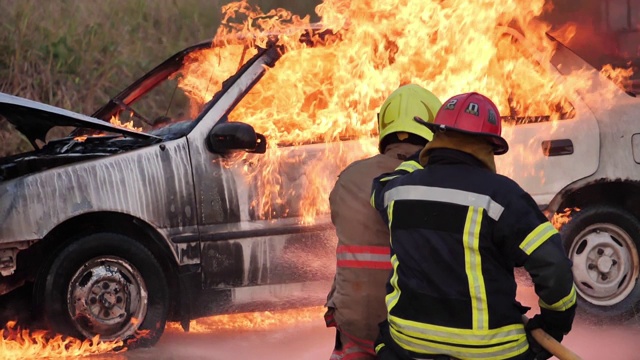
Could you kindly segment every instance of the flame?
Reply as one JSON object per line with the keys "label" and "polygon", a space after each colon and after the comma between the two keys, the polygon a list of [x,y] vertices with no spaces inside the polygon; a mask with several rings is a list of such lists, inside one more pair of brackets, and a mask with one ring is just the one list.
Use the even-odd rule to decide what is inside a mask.
{"label": "flame", "polygon": [[565,208],[562,212],[558,212],[554,213],[551,222],[556,229],[559,230],[566,224],[570,221],[572,217],[572,213],[581,211],[580,210],[580,208],[575,207],[573,208]]}
{"label": "flame", "polygon": [[84,142],[88,137],[87,135],[84,135],[80,136],[74,137],[74,140],[80,142]]}
{"label": "flame", "polygon": [[[545,10],[545,0],[509,0],[498,2],[486,0],[386,0],[326,0],[315,9],[321,18],[322,30],[330,30],[333,35],[326,37],[314,36],[308,41],[298,41],[304,30],[312,27],[308,17],[301,18],[281,8],[266,13],[242,0],[223,7],[224,19],[213,41],[214,48],[194,54],[186,60],[178,84],[190,97],[195,110],[220,89],[224,80],[256,52],[249,45],[267,43],[270,34],[282,34],[277,41],[286,51],[274,68],[269,68],[265,75],[229,116],[230,121],[242,121],[250,124],[268,139],[268,153],[255,160],[252,168],[238,161],[237,166],[253,184],[258,184],[262,196],[252,204],[253,209],[265,219],[281,216],[302,216],[307,223],[328,210],[328,195],[335,181],[328,168],[343,169],[350,161],[376,154],[375,137],[377,133],[376,112],[386,97],[401,84],[414,83],[424,86],[443,99],[464,92],[477,91],[493,99],[511,124],[524,121],[556,121],[574,116],[574,110],[565,95],[590,86],[590,79],[578,71],[567,76],[565,81],[557,81],[558,75],[547,67],[556,45],[544,35],[552,27],[535,18]],[[288,146],[332,142],[339,144],[310,158]],[[296,187],[289,186],[285,174],[290,167],[302,167],[306,183]],[[524,34],[527,43],[523,44],[506,34],[505,26]],[[568,40],[576,32],[568,27],[562,33],[562,40]],[[357,146],[350,147],[339,141],[353,138],[359,141]],[[291,205],[292,196],[297,203]]]}
{"label": "flame", "polygon": [[3,336],[0,340],[0,358],[7,359],[55,358],[62,358],[92,355],[110,353],[118,353],[123,351],[123,341],[110,341],[104,342],[100,341],[98,336],[91,339],[83,340],[57,335],[52,336],[45,331],[38,330],[33,332],[17,327],[15,321],[10,321],[5,325]]}
{"label": "flame", "polygon": [[126,122],[121,122],[118,115],[114,116],[112,116],[109,122],[113,125],[117,127],[124,128],[136,131],[142,131],[142,127],[136,127],[134,126],[134,122],[133,120]]}
{"label": "flame", "polygon": [[634,72],[632,68],[615,68],[609,64],[605,64],[601,70],[601,74],[610,79],[618,86],[623,89],[628,86],[629,81]]}
{"label": "flame", "polygon": [[578,24],[572,22],[568,22],[556,30],[551,33],[554,37],[564,44],[568,44],[575,36],[577,33]]}
{"label": "flame", "polygon": [[[321,320],[326,309],[321,306],[275,311],[256,312],[214,316],[190,321],[190,332],[199,333],[207,333],[225,330],[267,330],[292,325]],[[167,330],[176,331],[181,331],[181,326],[177,323],[167,323]]]}

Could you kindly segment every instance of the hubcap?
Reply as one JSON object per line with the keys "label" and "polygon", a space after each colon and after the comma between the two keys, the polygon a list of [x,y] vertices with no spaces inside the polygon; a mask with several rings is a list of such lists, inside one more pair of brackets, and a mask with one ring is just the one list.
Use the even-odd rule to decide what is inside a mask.
{"label": "hubcap", "polygon": [[86,337],[91,338],[98,334],[102,340],[108,340],[124,339],[133,335],[143,320],[147,309],[147,290],[143,278],[137,269],[127,261],[118,257],[105,256],[92,259],[78,270],[71,279],[68,290],[68,311],[77,329]]}
{"label": "hubcap", "polygon": [[575,239],[571,246],[569,255],[573,263],[574,278],[578,293],[586,300],[595,305],[608,306],[616,304],[623,300],[633,290],[639,271],[639,261],[636,246],[630,235],[618,226],[611,224],[604,223],[592,225],[583,230]]}

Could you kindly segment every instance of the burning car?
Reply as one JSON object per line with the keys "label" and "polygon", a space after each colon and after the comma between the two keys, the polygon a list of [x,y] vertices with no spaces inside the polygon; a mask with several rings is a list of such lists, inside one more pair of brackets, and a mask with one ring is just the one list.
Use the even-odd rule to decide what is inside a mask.
{"label": "burning car", "polygon": [[[166,320],[179,321],[188,330],[189,319],[247,309],[257,310],[283,306],[322,304],[334,271],[335,241],[326,199],[339,171],[350,162],[376,152],[374,113],[386,95],[401,82],[423,83],[440,96],[469,88],[469,79],[482,80],[485,92],[496,100],[508,124],[504,132],[512,150],[498,160],[499,171],[516,179],[551,216],[566,209],[581,208],[563,228],[567,251],[572,258],[583,309],[599,314],[628,315],[640,300],[638,248],[640,229],[636,201],[640,140],[631,123],[639,105],[636,99],[627,95],[567,49],[547,38],[545,44],[555,44],[553,59],[537,52],[520,33],[485,22],[489,36],[474,38],[481,50],[489,39],[500,56],[486,56],[486,67],[448,66],[449,74],[435,68],[442,59],[407,58],[417,55],[408,42],[401,47],[381,33],[327,34],[308,28],[281,36],[269,35],[262,41],[208,42],[182,50],[131,85],[90,116],[0,93],[0,114],[30,141],[35,150],[0,159],[0,295],[5,296],[33,282],[33,304],[55,331],[80,337],[99,336],[106,340],[134,337],[145,331],[144,344],[153,344],[161,336]],[[75,128],[64,138],[51,140],[46,137],[51,128],[60,126]],[[401,23],[405,34],[425,25]],[[368,52],[355,54],[349,51],[363,45]],[[370,66],[362,65],[363,58],[372,59]]]}
{"label": "burning car", "polygon": [[[231,164],[240,162],[242,167],[260,167],[258,156],[267,150],[266,139],[246,123],[226,121],[228,113],[282,54],[274,44],[256,51],[191,120],[186,116],[165,126],[168,107],[162,110],[161,125],[145,133],[108,123],[123,112],[141,118],[149,114],[137,107],[156,89],[163,87],[189,55],[212,48],[210,41],[182,50],[126,89],[90,117],[10,95],[0,93],[0,114],[34,145],[35,150],[0,159],[0,216],[3,220],[0,234],[1,294],[6,294],[28,282],[33,282],[34,307],[43,315],[50,327],[59,332],[89,339],[99,333],[102,340],[124,339],[146,330],[142,343],[153,344],[160,336],[167,320],[181,321],[187,328],[191,318],[243,309],[272,309],[275,302],[281,306],[321,303],[332,278],[334,242],[330,222],[304,223],[294,195],[279,208],[271,207],[269,220],[258,216],[255,205],[261,176],[280,176],[290,191],[305,190],[297,184],[304,169],[245,175]],[[311,145],[290,150],[283,159],[304,156],[310,159],[325,146]],[[68,137],[44,142],[46,133],[55,125],[75,128]],[[234,152],[256,155],[234,160]],[[325,171],[337,173],[330,165]],[[303,261],[312,255],[316,260]]]}

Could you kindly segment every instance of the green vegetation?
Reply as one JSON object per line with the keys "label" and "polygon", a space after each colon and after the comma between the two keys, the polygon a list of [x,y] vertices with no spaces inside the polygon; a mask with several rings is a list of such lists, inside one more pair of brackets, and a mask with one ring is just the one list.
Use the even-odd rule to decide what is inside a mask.
{"label": "green vegetation", "polygon": [[[0,13],[3,17],[0,34],[0,92],[23,97],[86,114],[92,113],[119,91],[167,57],[187,46],[213,37],[221,19],[221,8],[228,0],[120,0],[98,1],[74,0],[43,1],[37,0],[3,0],[0,4]],[[6,121],[0,119],[0,156],[30,150],[30,145],[18,136]],[[312,14],[317,1],[263,1],[248,1],[260,6],[265,10],[276,7],[285,7],[298,15]]]}

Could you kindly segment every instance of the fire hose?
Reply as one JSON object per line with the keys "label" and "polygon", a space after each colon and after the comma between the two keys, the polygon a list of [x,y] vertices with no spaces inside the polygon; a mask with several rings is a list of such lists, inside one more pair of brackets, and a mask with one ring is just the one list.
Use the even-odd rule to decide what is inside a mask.
{"label": "fire hose", "polygon": [[[582,358],[571,350],[562,344],[552,337],[542,329],[531,329],[531,334],[536,341],[536,342],[559,360],[582,360]],[[525,314],[522,317],[524,325],[526,325],[529,319]]]}

